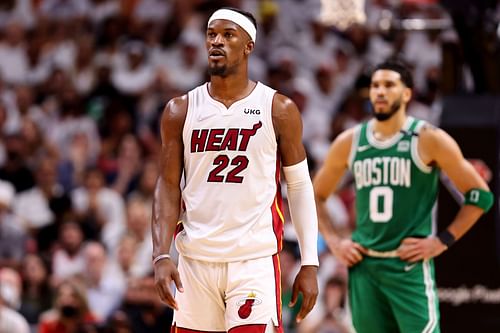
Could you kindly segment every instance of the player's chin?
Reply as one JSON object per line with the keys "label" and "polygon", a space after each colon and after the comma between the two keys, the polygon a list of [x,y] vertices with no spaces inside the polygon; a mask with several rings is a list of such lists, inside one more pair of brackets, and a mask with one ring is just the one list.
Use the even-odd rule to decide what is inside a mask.
{"label": "player's chin", "polygon": [[208,70],[209,75],[214,76],[222,76],[226,75],[226,69],[227,67],[223,64],[213,64],[209,63]]}
{"label": "player's chin", "polygon": [[208,64],[209,68],[217,68],[221,67],[226,66],[226,64],[225,59],[221,57],[222,58],[217,58],[209,57],[208,60]]}
{"label": "player's chin", "polygon": [[374,107],[375,114],[383,114],[388,113],[388,107],[384,106],[386,105],[381,106],[383,105],[379,105]]}

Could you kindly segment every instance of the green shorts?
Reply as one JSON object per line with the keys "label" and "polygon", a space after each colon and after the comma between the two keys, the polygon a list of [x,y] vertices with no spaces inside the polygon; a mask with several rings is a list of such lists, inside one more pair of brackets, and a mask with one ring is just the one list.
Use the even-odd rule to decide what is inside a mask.
{"label": "green shorts", "polygon": [[349,300],[352,313],[353,323],[357,333],[439,333],[439,303],[436,290],[434,275],[434,265],[432,260],[410,264],[397,258],[379,258],[365,257],[362,261],[349,269]]}

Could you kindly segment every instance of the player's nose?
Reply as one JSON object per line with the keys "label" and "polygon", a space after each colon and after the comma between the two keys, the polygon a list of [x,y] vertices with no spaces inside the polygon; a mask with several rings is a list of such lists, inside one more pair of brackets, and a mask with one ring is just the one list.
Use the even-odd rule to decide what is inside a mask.
{"label": "player's nose", "polygon": [[376,89],[376,94],[378,97],[382,97],[385,96],[386,92],[385,88],[381,87],[377,88]]}
{"label": "player's nose", "polygon": [[212,46],[223,46],[224,42],[224,39],[222,35],[221,34],[217,34],[212,40]]}

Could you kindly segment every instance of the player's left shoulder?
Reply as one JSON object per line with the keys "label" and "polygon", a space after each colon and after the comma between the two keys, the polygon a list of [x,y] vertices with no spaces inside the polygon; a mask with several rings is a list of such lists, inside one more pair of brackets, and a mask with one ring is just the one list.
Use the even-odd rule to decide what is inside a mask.
{"label": "player's left shoulder", "polygon": [[446,132],[440,128],[432,124],[425,121],[421,121],[423,122],[418,132],[418,135],[421,142],[425,142],[434,143],[442,139],[442,137],[446,135]]}
{"label": "player's left shoulder", "polygon": [[287,120],[294,117],[300,117],[300,113],[297,106],[290,97],[277,93],[274,96],[272,106],[272,112],[273,120],[278,121]]}
{"label": "player's left shoulder", "polygon": [[293,108],[297,108],[296,104],[295,104],[291,98],[287,96],[280,93],[276,92],[274,96],[273,103],[273,110],[280,111],[285,111],[286,109]]}
{"label": "player's left shoulder", "polygon": [[302,135],[302,122],[301,115],[298,108],[291,98],[281,94],[276,93],[273,99],[272,110],[272,118],[274,130],[277,137],[281,137],[282,135],[289,136]]}
{"label": "player's left shoulder", "polygon": [[419,145],[422,150],[429,152],[442,152],[443,150],[447,150],[457,145],[455,141],[447,132],[440,128],[431,124],[426,122],[421,126],[419,133]]}

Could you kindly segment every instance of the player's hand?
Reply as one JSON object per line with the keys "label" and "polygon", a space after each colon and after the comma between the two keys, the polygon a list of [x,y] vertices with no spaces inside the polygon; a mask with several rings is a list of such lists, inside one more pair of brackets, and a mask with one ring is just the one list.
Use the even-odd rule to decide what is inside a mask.
{"label": "player's hand", "polygon": [[415,262],[432,258],[438,256],[448,248],[436,237],[418,238],[409,237],[404,239],[401,243],[397,251],[400,258],[405,261],[411,262]]}
{"label": "player's hand", "polygon": [[346,238],[336,242],[329,247],[335,256],[340,262],[348,267],[355,265],[363,259],[363,254],[366,254],[367,250],[362,246],[358,243],[352,241],[351,239]]}
{"label": "player's hand", "polygon": [[179,273],[173,261],[169,259],[164,259],[157,262],[154,267],[155,286],[160,297],[162,301],[166,303],[166,305],[178,311],[178,306],[175,300],[171,290],[171,283],[173,280],[179,293],[184,291],[180,277]]}
{"label": "player's hand", "polygon": [[315,304],[317,299],[318,291],[317,275],[318,267],[316,266],[302,266],[294,281],[291,300],[288,307],[292,307],[296,304],[300,292],[303,296],[302,304],[298,314],[297,313],[296,321],[299,322],[311,311]]}

